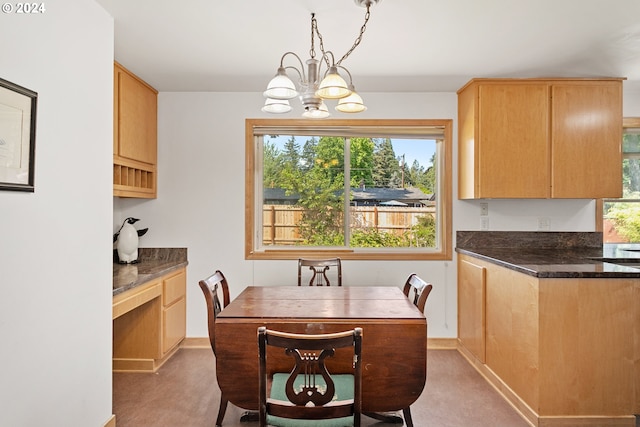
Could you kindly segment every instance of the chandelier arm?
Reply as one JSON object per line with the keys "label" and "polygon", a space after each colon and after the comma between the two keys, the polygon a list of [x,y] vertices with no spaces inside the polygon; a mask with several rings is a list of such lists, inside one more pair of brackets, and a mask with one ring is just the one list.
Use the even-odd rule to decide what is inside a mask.
{"label": "chandelier arm", "polygon": [[297,67],[293,66],[287,66],[283,68],[286,70],[295,70],[298,75],[300,83],[306,81],[306,77],[304,73],[304,69],[303,68],[301,72]]}
{"label": "chandelier arm", "polygon": [[321,79],[325,77],[331,66],[331,64],[335,64],[335,58],[332,51],[323,51],[323,55],[322,58],[326,64],[327,68],[324,73],[319,72],[321,71],[322,61],[318,67],[318,73],[319,79],[318,84]]}
{"label": "chandelier arm", "polygon": [[349,85],[351,86],[353,85],[352,76],[348,70],[348,69],[343,66],[339,65],[336,65],[336,67],[341,69],[345,71],[349,77]]}
{"label": "chandelier arm", "polygon": [[[280,67],[285,69],[292,69],[296,71],[300,77],[301,81],[306,81],[306,75],[304,69],[304,64],[300,57],[295,53],[290,51],[284,54],[281,58]],[[300,69],[294,66],[290,66],[284,67],[284,62],[285,58],[287,55],[291,55],[295,57],[299,63],[300,65]]]}

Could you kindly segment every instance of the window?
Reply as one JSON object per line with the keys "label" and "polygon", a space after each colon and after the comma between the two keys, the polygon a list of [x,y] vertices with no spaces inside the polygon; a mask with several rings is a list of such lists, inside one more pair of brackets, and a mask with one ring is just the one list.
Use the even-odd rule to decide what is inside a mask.
{"label": "window", "polygon": [[246,140],[245,255],[246,259],[295,259],[308,256],[338,256],[344,259],[451,259],[451,120],[287,120],[247,119],[246,124]]}
{"label": "window", "polygon": [[623,142],[622,146],[623,168],[623,197],[619,199],[604,199],[598,211],[602,213],[602,229],[604,243],[640,243],[640,118],[624,118],[623,123]]}

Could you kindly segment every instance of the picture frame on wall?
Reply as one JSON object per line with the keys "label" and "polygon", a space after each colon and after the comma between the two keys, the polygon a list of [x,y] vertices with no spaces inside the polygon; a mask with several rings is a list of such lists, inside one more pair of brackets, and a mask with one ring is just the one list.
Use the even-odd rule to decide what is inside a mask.
{"label": "picture frame on wall", "polygon": [[31,90],[0,78],[0,190],[34,192],[36,115],[37,107],[37,93]]}

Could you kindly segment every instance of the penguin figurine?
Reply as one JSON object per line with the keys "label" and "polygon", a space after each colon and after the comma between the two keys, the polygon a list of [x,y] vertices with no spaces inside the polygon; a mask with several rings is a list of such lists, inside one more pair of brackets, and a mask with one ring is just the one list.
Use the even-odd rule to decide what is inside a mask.
{"label": "penguin figurine", "polygon": [[119,263],[124,264],[133,264],[138,263],[138,250],[139,236],[143,236],[149,229],[136,230],[133,225],[140,220],[129,216],[123,223],[118,232],[114,234],[113,239],[116,243],[116,247],[118,255]]}

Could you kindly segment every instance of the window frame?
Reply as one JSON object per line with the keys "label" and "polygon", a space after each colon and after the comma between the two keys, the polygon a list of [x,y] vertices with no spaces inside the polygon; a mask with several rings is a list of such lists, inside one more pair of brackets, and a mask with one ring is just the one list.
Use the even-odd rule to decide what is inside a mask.
{"label": "window frame", "polygon": [[[344,260],[452,260],[452,137],[453,119],[360,119],[356,120],[334,119],[315,120],[297,119],[246,119],[245,124],[245,260],[270,259],[297,259],[301,257],[339,257]],[[443,194],[438,194],[441,239],[439,249],[420,250],[416,248],[387,250],[376,248],[324,248],[313,249],[309,247],[283,249],[279,248],[256,250],[256,190],[255,186],[263,183],[256,183],[256,149],[254,127],[263,127],[265,126],[285,127],[290,126],[315,128],[322,127],[370,127],[374,126],[387,127],[415,127],[438,126],[443,128],[443,145],[440,152],[443,157],[440,161],[443,169],[440,176],[444,182],[439,184]]]}
{"label": "window frame", "polygon": [[[595,220],[595,232],[603,232],[603,243],[605,237],[603,228],[604,214],[604,202],[611,199],[596,199],[595,207],[596,211]],[[624,117],[622,123],[623,135],[626,128],[640,128],[640,117]],[[624,152],[623,154],[621,150],[621,161],[624,159]],[[621,145],[621,149],[622,151],[622,143]]]}

